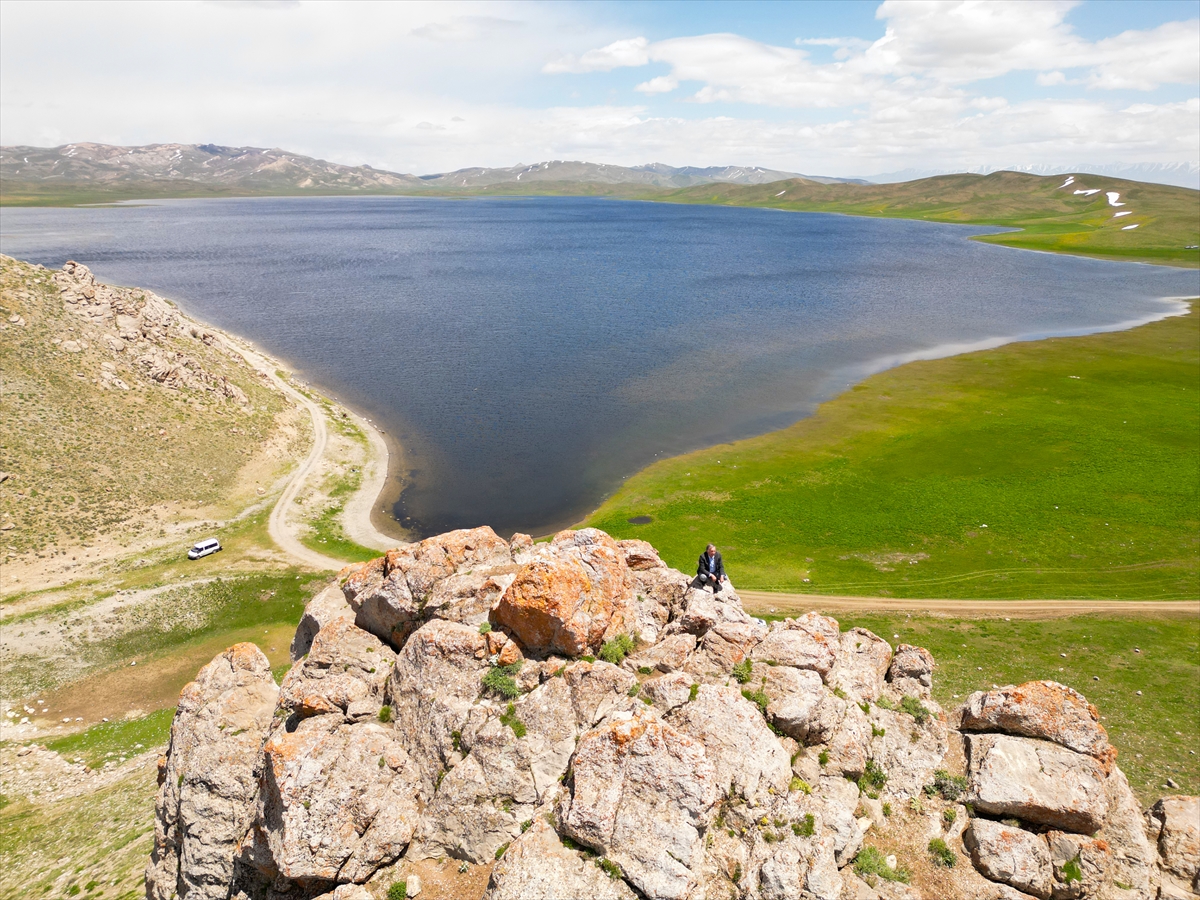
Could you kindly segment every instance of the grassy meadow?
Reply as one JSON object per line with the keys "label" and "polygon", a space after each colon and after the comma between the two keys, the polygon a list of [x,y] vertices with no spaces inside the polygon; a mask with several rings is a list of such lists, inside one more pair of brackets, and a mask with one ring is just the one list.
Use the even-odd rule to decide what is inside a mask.
{"label": "grassy meadow", "polygon": [[[734,582],[744,588],[889,597],[1006,599],[1033,598],[1193,599],[1200,594],[1200,315],[1194,303],[1189,314],[1124,332],[1022,343],[941,360],[911,363],[873,376],[788,429],[658,462],[629,480],[585,522],[621,537],[640,537],[656,545],[670,564],[688,571],[707,540],[721,547]],[[630,519],[649,516],[649,524],[630,524]]]}

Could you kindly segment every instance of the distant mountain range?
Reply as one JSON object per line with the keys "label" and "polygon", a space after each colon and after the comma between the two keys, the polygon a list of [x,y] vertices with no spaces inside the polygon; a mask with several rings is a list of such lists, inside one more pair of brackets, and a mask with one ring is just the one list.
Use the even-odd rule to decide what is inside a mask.
{"label": "distant mountain range", "polygon": [[[817,185],[907,182],[963,170],[905,170],[864,178],[832,178],[754,167],[674,167],[659,163],[631,167],[559,160],[502,168],[469,168],[419,176],[379,170],[368,165],[346,166],[282,150],[205,144],[157,144],[129,147],[92,143],[75,143],[53,148],[22,146],[0,147],[0,198],[5,204],[83,202],[156,197],[322,194],[406,194],[480,191],[497,194],[551,193],[634,197],[655,189],[677,190],[711,184],[754,186],[794,179]],[[1014,166],[1007,170],[1043,175],[1088,172],[1133,180],[1200,188],[1200,167],[1193,163],[1089,166]],[[987,174],[1002,169],[984,165],[970,174]]]}
{"label": "distant mountain range", "polygon": [[421,176],[390,172],[366,166],[346,166],[281,150],[213,145],[163,144],[129,147],[90,143],[75,143],[53,148],[14,146],[0,148],[0,175],[6,195],[31,190],[39,193],[56,185],[92,190],[154,187],[157,194],[174,188],[190,192],[286,193],[295,191],[317,193],[408,193],[438,189],[462,190],[497,185],[539,182],[642,185],[647,187],[678,188],[708,183],[760,184],[800,177],[820,184],[866,181],[808,176],[756,167],[672,167],[659,163],[630,167],[560,160],[502,168],[472,168]]}
{"label": "distant mountain range", "polygon": [[947,174],[977,174],[984,175],[999,171],[1013,171],[1039,175],[1062,175],[1074,173],[1087,173],[1144,182],[1180,186],[1200,190],[1200,164],[1193,162],[1176,163],[1098,164],[1080,163],[1062,166],[1042,165],[980,166],[969,169],[923,169],[911,168],[870,176],[865,181],[882,184],[905,182]]}

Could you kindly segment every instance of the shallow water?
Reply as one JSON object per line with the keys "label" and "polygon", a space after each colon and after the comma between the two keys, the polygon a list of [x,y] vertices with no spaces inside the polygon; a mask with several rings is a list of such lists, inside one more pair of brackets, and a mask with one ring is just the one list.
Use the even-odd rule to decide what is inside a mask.
{"label": "shallow water", "polygon": [[418,535],[480,524],[540,534],[580,519],[628,476],[657,458],[786,426],[850,382],[890,363],[1008,337],[1084,333],[1164,312],[1163,297],[1196,293],[1196,272],[1017,251],[967,240],[993,229],[817,214],[564,198],[449,200],[375,197],[170,201],[103,209],[4,209],[0,219],[0,250],[53,267],[70,258],[85,263],[104,281],[150,287],[205,321],[243,335],[284,359],[315,384],[370,416],[402,444],[404,471],[393,472],[394,516]]}

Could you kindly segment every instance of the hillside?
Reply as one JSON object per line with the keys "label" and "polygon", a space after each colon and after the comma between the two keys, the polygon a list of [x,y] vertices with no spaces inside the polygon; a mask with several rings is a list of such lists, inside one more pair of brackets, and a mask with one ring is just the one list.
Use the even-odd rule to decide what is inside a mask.
{"label": "hillside", "polygon": [[506,168],[470,168],[442,174],[421,176],[421,181],[433,188],[467,189],[506,184],[523,186],[531,184],[552,183],[587,185],[634,185],[667,188],[677,188],[716,183],[755,185],[797,178],[822,183],[841,183],[847,180],[802,175],[757,167],[673,167],[659,163],[630,167],[558,160],[529,165],[522,165]]}
{"label": "hillside", "polygon": [[1018,233],[984,236],[978,240],[1015,247],[1195,267],[1200,266],[1200,192],[1191,189],[1084,174],[1049,177],[999,171],[989,175],[949,175],[896,184],[870,185],[842,184],[821,185],[803,181],[751,186],[711,185],[688,188],[650,198],[670,202],[765,207],[1020,228]]}

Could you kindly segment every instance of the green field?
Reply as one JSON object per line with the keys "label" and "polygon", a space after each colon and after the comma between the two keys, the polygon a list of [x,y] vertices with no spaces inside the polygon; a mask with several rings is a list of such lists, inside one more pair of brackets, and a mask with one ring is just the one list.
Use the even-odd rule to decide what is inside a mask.
{"label": "green field", "polygon": [[[934,361],[913,363],[873,376],[787,430],[662,461],[636,475],[585,522],[618,536],[643,538],[655,545],[670,564],[688,571],[707,540],[721,547],[734,582],[744,588],[887,597],[1191,599],[1200,594],[1200,317],[1194,304],[1190,313],[1125,332],[1025,343]],[[636,526],[627,520],[645,516],[653,521]]]}

